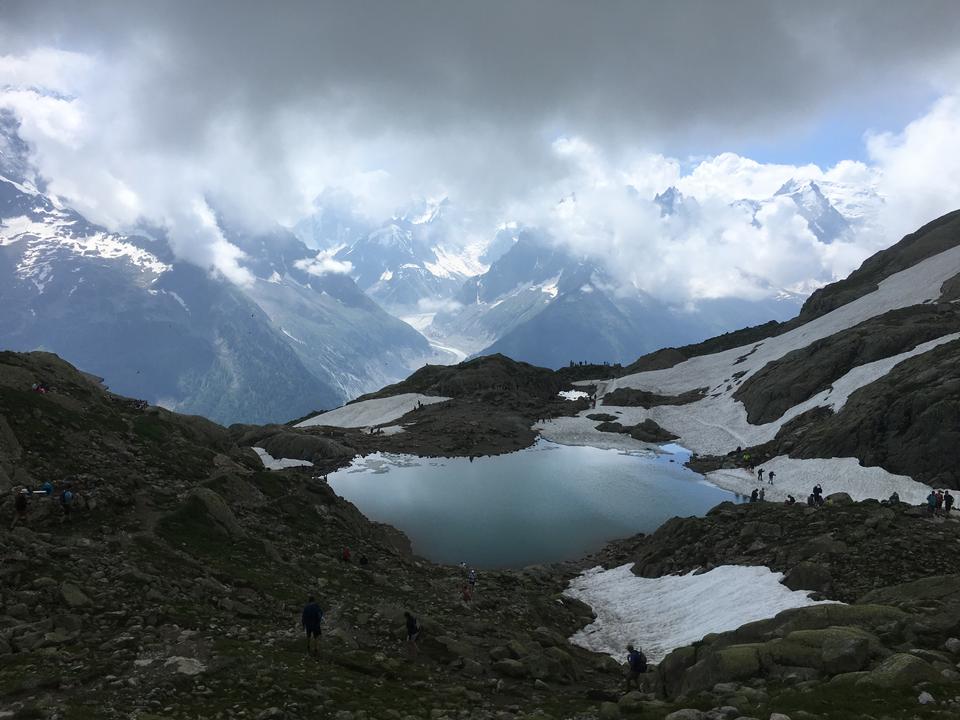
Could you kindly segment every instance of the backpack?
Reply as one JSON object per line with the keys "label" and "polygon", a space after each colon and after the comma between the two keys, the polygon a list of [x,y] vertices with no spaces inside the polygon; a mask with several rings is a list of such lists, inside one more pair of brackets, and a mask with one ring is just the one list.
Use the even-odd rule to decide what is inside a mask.
{"label": "backpack", "polygon": [[61,505],[68,506],[72,504],[73,498],[73,494],[70,490],[66,490],[61,493],[60,500]]}
{"label": "backpack", "polygon": [[643,653],[638,650],[633,650],[628,655],[628,662],[631,669],[635,672],[644,673],[647,669],[647,661]]}

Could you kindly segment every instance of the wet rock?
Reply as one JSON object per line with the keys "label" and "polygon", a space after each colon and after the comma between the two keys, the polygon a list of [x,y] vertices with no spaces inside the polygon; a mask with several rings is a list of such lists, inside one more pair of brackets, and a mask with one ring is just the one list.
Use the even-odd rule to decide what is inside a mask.
{"label": "wet rock", "polygon": [[925,681],[932,682],[938,680],[938,673],[930,664],[912,655],[904,653],[897,653],[884,660],[879,666],[857,680],[858,685],[869,685],[884,688],[903,686],[912,686]]}

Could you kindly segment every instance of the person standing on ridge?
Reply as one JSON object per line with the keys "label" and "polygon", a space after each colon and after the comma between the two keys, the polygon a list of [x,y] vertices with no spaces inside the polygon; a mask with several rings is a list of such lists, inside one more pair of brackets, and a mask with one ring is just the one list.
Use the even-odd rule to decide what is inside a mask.
{"label": "person standing on ridge", "polygon": [[315,658],[319,658],[319,646],[321,634],[320,626],[323,619],[323,613],[313,596],[309,596],[308,601],[302,612],[301,623],[305,631],[307,639],[307,653]]}
{"label": "person standing on ridge", "polygon": [[757,473],[758,480],[761,484],[763,481],[763,476],[764,472],[763,468],[758,468]]}

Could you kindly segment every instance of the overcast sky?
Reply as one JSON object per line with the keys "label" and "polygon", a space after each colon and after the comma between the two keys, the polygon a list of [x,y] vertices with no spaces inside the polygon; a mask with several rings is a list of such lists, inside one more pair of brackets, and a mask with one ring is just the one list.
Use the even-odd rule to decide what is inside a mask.
{"label": "overcast sky", "polygon": [[[120,229],[145,219],[166,225],[180,255],[244,281],[232,249],[212,221],[210,206],[231,212],[252,226],[295,222],[324,188],[345,188],[369,216],[383,219],[415,198],[448,196],[462,221],[460,242],[491,237],[496,224],[510,220],[541,225],[579,250],[647,265],[652,254],[665,262],[623,279],[676,299],[804,288],[850,271],[863,257],[940,213],[960,206],[960,6],[956,1],[878,2],[545,2],[139,2],[4,0],[0,5],[0,105],[13,109],[50,187],[95,220]],[[887,203],[876,224],[837,247],[825,247],[785,208],[772,207],[758,227],[724,208],[731,199],[768,196],[792,176],[839,181],[880,193]],[[649,204],[629,204],[628,184],[646,201],[671,184],[702,201],[697,215],[682,227],[664,226]],[[757,251],[753,266],[763,282],[715,271]],[[558,200],[574,193],[578,204],[558,212]]]}

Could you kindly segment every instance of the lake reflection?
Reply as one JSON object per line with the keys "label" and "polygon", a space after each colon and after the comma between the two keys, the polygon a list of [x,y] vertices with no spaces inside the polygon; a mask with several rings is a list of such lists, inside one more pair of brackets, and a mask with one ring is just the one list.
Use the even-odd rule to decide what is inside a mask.
{"label": "lake reflection", "polygon": [[463,561],[480,568],[513,567],[572,559],[596,550],[611,539],[652,531],[672,516],[702,515],[719,502],[736,499],[733,494],[706,483],[701,476],[683,467],[689,453],[681,447],[668,445],[660,455],[559,445],[540,440],[533,448],[506,455],[469,459],[438,459],[399,455],[375,454],[355,461],[353,465],[328,476],[333,490],[359,507],[369,518],[396,526],[410,536],[415,552],[434,561],[453,564]]}

